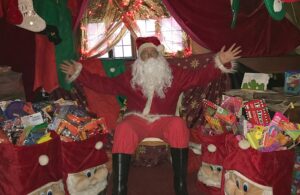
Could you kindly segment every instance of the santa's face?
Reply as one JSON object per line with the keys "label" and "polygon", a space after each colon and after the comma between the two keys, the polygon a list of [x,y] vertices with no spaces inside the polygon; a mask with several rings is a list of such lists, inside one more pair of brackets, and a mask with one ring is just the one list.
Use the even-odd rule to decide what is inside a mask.
{"label": "santa's face", "polygon": [[198,180],[207,185],[208,186],[220,188],[221,186],[221,181],[222,171],[223,167],[219,165],[215,165],[203,162],[198,172]]}
{"label": "santa's face", "polygon": [[272,195],[272,188],[270,187],[261,185],[255,182],[244,176],[236,171],[227,171],[225,175],[225,188],[224,190],[226,195]]}
{"label": "santa's face", "polygon": [[108,170],[105,165],[101,165],[96,167],[85,170],[79,173],[68,174],[67,181],[67,187],[70,194],[75,195],[96,195],[100,192],[104,190],[107,184],[107,180]]}
{"label": "santa's face", "polygon": [[144,48],[140,54],[140,58],[145,62],[149,59],[152,58],[156,59],[157,58],[159,54],[157,50],[153,47],[146,47],[145,50]]}
{"label": "santa's face", "polygon": [[61,180],[60,181],[54,182],[49,183],[43,186],[38,189],[37,189],[33,192],[32,192],[27,195],[65,195],[63,184]]}
{"label": "santa's face", "polygon": [[167,61],[162,55],[158,53],[156,49],[151,47],[146,47],[148,48],[143,49],[138,59],[133,63],[132,68],[132,75],[131,86],[134,88],[139,87],[142,91],[145,97],[149,97],[154,94],[155,94],[161,98],[165,98],[165,90],[171,86],[172,78],[173,78],[171,70]]}

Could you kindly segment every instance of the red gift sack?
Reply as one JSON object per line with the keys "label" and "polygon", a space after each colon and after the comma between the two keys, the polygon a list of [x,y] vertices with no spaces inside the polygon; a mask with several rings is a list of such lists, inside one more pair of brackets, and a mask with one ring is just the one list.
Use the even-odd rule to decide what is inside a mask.
{"label": "red gift sack", "polygon": [[217,194],[222,194],[221,191],[221,180],[223,167],[223,162],[227,154],[225,144],[225,140],[226,134],[214,135],[210,136],[201,134],[200,142],[202,146],[202,162],[200,168],[198,172],[198,183],[202,191],[204,191],[210,194],[216,195]]}
{"label": "red gift sack", "polygon": [[106,152],[104,148],[104,144],[106,143],[106,134],[97,134],[87,139],[82,141],[70,142],[62,142],[62,164],[63,176],[66,189],[71,195],[96,195],[105,189],[107,184],[107,179],[108,171],[105,164],[108,160]]}
{"label": "red gift sack", "polygon": [[293,169],[295,154],[294,150],[286,150],[270,152],[261,152],[250,147],[244,147],[247,145],[239,143],[233,135],[228,135],[226,139],[226,147],[228,151],[228,154],[225,159],[223,164],[224,172],[223,171],[222,190],[228,195],[242,194],[253,195],[286,195],[291,194],[292,173]]}
{"label": "red gift sack", "polygon": [[51,140],[43,143],[27,146],[17,146],[10,143],[4,143],[0,144],[0,194],[7,195],[41,194],[50,191],[54,194],[64,194],[62,181],[61,162],[61,157],[60,153],[61,149],[59,136],[55,132],[51,132]]}
{"label": "red gift sack", "polygon": [[201,136],[201,132],[200,134],[201,129],[199,128],[195,129],[192,129],[190,132],[189,150],[188,159],[188,173],[192,173],[198,171],[202,161],[202,159],[201,152],[202,154],[201,147],[202,147],[200,142]]}

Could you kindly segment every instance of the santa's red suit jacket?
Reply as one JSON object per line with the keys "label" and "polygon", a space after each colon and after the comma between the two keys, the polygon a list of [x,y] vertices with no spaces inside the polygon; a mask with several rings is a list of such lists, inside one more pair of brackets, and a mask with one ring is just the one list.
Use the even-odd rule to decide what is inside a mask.
{"label": "santa's red suit jacket", "polygon": [[[216,79],[221,75],[221,71],[213,63],[202,66],[204,67],[197,69],[184,69],[175,65],[170,65],[172,71],[173,79],[171,87],[167,88],[165,94],[165,98],[154,96],[151,106],[150,114],[160,114],[173,115],[175,112],[178,99],[180,93],[190,88],[197,86],[206,86],[211,82]],[[117,95],[122,95],[127,97],[127,112],[142,112],[145,106],[147,99],[143,94],[140,89],[133,89],[130,83],[132,76],[131,72],[131,68],[128,68],[126,72],[118,76],[113,78],[101,77],[99,75],[93,74],[88,71],[84,69],[84,61],[83,64],[83,68],[77,80],[79,82],[85,86],[97,92],[106,94]]]}

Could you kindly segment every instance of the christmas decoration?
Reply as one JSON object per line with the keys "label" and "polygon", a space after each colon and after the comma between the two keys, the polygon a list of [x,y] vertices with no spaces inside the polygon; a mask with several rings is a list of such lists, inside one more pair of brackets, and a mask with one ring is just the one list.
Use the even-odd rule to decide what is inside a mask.
{"label": "christmas decoration", "polygon": [[21,24],[17,25],[18,26],[27,30],[35,32],[39,32],[45,29],[46,28],[46,24],[44,20],[34,11],[32,0],[18,0],[18,6],[23,16],[23,20]]}
{"label": "christmas decoration", "polygon": [[285,11],[284,7],[284,3],[280,0],[264,0],[265,5],[271,17],[275,20],[282,20],[285,16],[286,11]]}
{"label": "christmas decoration", "polygon": [[231,6],[233,17],[232,19],[231,28],[234,28],[236,25],[237,15],[239,11],[239,7],[240,3],[239,0],[231,0]]}

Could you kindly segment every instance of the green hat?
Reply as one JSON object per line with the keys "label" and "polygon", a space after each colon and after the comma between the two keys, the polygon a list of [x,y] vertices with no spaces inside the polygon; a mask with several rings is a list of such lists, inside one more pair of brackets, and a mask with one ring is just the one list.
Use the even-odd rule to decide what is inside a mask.
{"label": "green hat", "polygon": [[285,11],[284,7],[284,3],[280,0],[264,0],[265,5],[271,17],[275,20],[282,20],[285,16],[286,11]]}

